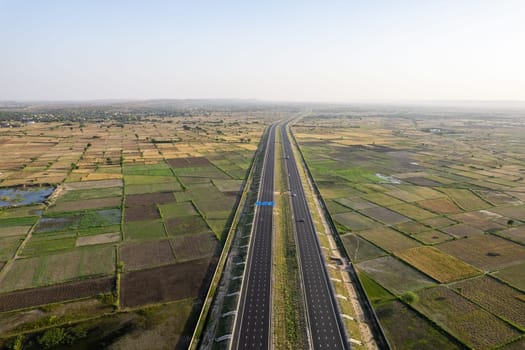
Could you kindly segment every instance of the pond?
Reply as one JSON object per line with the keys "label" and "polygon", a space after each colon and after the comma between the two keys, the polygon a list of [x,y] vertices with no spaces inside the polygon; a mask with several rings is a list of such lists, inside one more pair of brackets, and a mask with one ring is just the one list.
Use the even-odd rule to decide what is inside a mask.
{"label": "pond", "polygon": [[53,193],[54,189],[53,187],[40,187],[36,188],[30,188],[26,189],[14,188],[0,188],[0,207],[13,206],[17,206],[41,203],[43,202]]}

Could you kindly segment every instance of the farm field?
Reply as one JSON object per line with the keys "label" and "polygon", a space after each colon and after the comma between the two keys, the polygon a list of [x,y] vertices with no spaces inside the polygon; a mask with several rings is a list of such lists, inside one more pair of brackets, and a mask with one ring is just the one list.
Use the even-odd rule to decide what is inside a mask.
{"label": "farm field", "polygon": [[[489,118],[467,113],[463,115],[449,110],[419,110],[415,114],[389,111],[380,108],[376,111],[347,108],[334,108],[312,113],[296,122],[292,128],[306,162],[343,243],[345,252],[360,273],[360,278],[393,348],[461,348],[466,346],[476,349],[521,348],[525,331],[521,315],[525,314],[524,283],[525,243],[525,121],[497,111]],[[405,325],[414,331],[407,335]]]}
{"label": "farm field", "polygon": [[[29,343],[41,336],[40,327],[61,327],[61,322],[75,322],[95,316],[86,327],[94,329],[93,338],[107,336],[99,333],[105,323],[111,326],[112,341],[128,348],[140,348],[132,339],[147,339],[151,332],[150,328],[140,326],[145,318],[154,323],[160,341],[175,341],[170,345],[184,348],[188,343],[226,235],[254,154],[265,127],[273,117],[271,113],[259,111],[247,112],[212,110],[200,113],[182,111],[168,115],[153,108],[146,115],[134,112],[122,118],[102,117],[76,119],[70,116],[80,111],[72,107],[70,114],[57,113],[58,117],[41,122],[35,111],[36,123],[20,123],[13,127],[0,129],[0,191],[4,191],[0,213],[0,319],[21,309],[28,314],[39,314],[41,309],[61,307],[82,300],[93,300],[81,305],[89,309],[76,313],[74,306],[62,308],[64,315],[52,319],[27,317],[27,325],[20,323],[8,333],[0,334],[0,348],[9,343],[20,329],[33,330],[23,337]],[[121,324],[137,324],[128,338],[116,334],[125,331]],[[163,308],[181,310],[177,317],[167,315]],[[14,189],[28,188],[28,193]],[[99,113],[88,108],[86,113]]]}

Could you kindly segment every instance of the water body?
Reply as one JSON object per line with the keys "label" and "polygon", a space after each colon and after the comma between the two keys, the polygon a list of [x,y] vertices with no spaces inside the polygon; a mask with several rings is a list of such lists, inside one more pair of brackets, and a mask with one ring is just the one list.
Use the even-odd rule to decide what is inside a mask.
{"label": "water body", "polygon": [[54,189],[53,187],[40,187],[38,188],[23,189],[15,188],[6,188],[0,189],[0,207],[13,206],[17,206],[34,204],[43,202],[53,193]]}

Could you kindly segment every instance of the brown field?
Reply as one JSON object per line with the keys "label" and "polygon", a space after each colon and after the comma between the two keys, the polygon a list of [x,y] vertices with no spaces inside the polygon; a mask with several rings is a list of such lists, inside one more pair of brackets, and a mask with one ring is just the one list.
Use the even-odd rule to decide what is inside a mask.
{"label": "brown field", "polygon": [[492,208],[491,211],[499,214],[516,220],[520,220],[525,221],[525,205],[521,205],[517,206],[512,206],[504,207]]}
{"label": "brown field", "polygon": [[521,290],[525,292],[525,274],[522,272],[525,271],[525,263],[514,265],[493,273],[493,275],[507,283],[512,286]]}
{"label": "brown field", "polygon": [[488,215],[487,212],[479,211],[463,213],[450,216],[451,218],[457,221],[465,223],[471,226],[479,229],[484,231],[491,230],[501,229],[505,228],[504,224],[501,224],[495,221],[500,218],[493,215]]}
{"label": "brown field", "polygon": [[518,227],[514,227],[501,231],[500,230],[497,234],[501,236],[523,244],[525,244],[525,225],[523,225]]}
{"label": "brown field", "polygon": [[484,233],[483,231],[465,224],[457,224],[447,227],[441,229],[441,230],[457,238],[466,238],[473,237],[479,235],[483,235]]}
{"label": "brown field", "polygon": [[210,264],[210,258],[201,259],[165,266],[144,270],[129,272],[122,275],[121,288],[121,305],[124,307],[131,307],[154,303],[163,302],[191,297],[202,297],[207,289]]}
{"label": "brown field", "polygon": [[374,227],[381,225],[380,224],[367,217],[360,214],[356,212],[346,212],[342,213],[333,215],[333,218],[339,223],[343,225],[353,231],[366,229]]}
{"label": "brown field", "polygon": [[393,226],[395,227],[395,228],[410,235],[416,234],[431,230],[431,228],[422,224],[418,222],[412,221],[407,221],[409,222],[404,222]]}
{"label": "brown field", "polygon": [[482,209],[490,208],[492,206],[481,199],[468,189],[446,188],[440,188],[440,191],[444,192],[460,207],[467,211],[477,210]]}
{"label": "brown field", "polygon": [[492,271],[501,269],[521,262],[525,262],[525,248],[517,244],[495,236],[489,235],[480,235],[465,239],[443,243],[437,246],[441,250],[466,262],[476,267],[486,271]]}
{"label": "brown field", "polygon": [[417,221],[431,218],[437,215],[426,210],[420,208],[414,205],[405,203],[406,204],[401,204],[389,207],[390,209],[395,211],[405,216]]}
{"label": "brown field", "polygon": [[452,236],[442,232],[435,230],[429,230],[431,231],[420,232],[422,233],[413,234],[412,237],[425,244],[432,245],[440,243],[451,240],[454,238]]}
{"label": "brown field", "polygon": [[72,182],[68,182],[64,184],[65,191],[66,190],[89,189],[102,188],[119,187],[123,186],[122,180],[119,179],[115,180],[104,180],[92,181]]}
{"label": "brown field", "polygon": [[437,217],[429,219],[423,220],[420,222],[431,227],[440,229],[448,226],[455,224],[456,222],[448,218],[444,217]]}
{"label": "brown field", "polygon": [[132,222],[150,220],[160,219],[161,217],[158,208],[155,204],[148,204],[150,205],[134,206],[126,206],[124,213],[125,215],[125,223]]}
{"label": "brown field", "polygon": [[171,240],[176,257],[178,261],[196,259],[210,257],[214,255],[218,247],[219,242],[213,233],[207,232],[209,233],[203,233],[183,236],[174,238]]}
{"label": "brown field", "polygon": [[458,213],[462,211],[450,200],[446,198],[439,198],[437,199],[431,199],[417,202],[420,206],[424,208],[439,214],[445,214]]}
{"label": "brown field", "polygon": [[0,312],[2,312],[52,303],[60,302],[72,299],[84,298],[92,296],[96,296],[101,293],[107,293],[112,291],[115,285],[115,281],[113,277],[106,277],[104,278],[89,279],[81,281],[62,284],[48,287],[31,289],[22,291],[9,293],[0,295]]}
{"label": "brown field", "polygon": [[396,255],[409,264],[436,280],[442,283],[447,283],[453,281],[470,277],[480,274],[480,271],[458,259],[444,253],[433,247],[427,246],[420,247],[417,247],[395,253]]}
{"label": "brown field", "polygon": [[168,164],[172,167],[174,168],[197,167],[209,166],[213,166],[213,165],[207,158],[203,157],[188,157],[184,158],[177,158],[167,159]]}
{"label": "brown field", "polygon": [[117,242],[121,240],[121,232],[114,232],[112,233],[108,233],[93,235],[85,236],[81,236],[76,239],[76,247],[92,245],[104,244]]}
{"label": "brown field", "polygon": [[136,243],[127,244],[120,246],[119,251],[121,260],[123,261],[126,271],[134,270],[169,264],[175,262],[175,257],[171,248],[169,240],[162,240],[160,241],[156,241]]}
{"label": "brown field", "polygon": [[358,234],[367,240],[384,249],[391,252],[399,251],[415,247],[421,245],[418,242],[398,232],[386,227],[377,227],[379,228],[368,229],[370,230],[360,231]]}
{"label": "brown field", "polygon": [[122,201],[121,197],[108,197],[110,198],[90,199],[76,201],[60,202],[55,205],[49,208],[49,212],[59,212],[76,211],[83,210],[104,208],[115,207],[119,207]]}
{"label": "brown field", "polygon": [[492,278],[483,275],[482,277],[460,282],[454,284],[452,288],[470,300],[481,306],[490,312],[525,329],[525,300],[520,300],[519,297],[525,297],[525,294],[518,291]]}
{"label": "brown field", "polygon": [[6,227],[0,228],[0,238],[6,237],[13,236],[25,235],[29,230],[32,226],[12,226],[10,227]]}
{"label": "brown field", "polygon": [[157,193],[133,194],[127,194],[125,200],[126,206],[132,207],[133,206],[143,206],[151,204],[162,204],[176,201],[173,193],[169,192],[159,192]]}
{"label": "brown field", "polygon": [[380,207],[372,207],[374,208],[362,209],[360,212],[376,220],[388,225],[392,225],[397,224],[403,222],[409,221],[410,220],[406,217],[386,208]]}
{"label": "brown field", "polygon": [[414,307],[453,335],[463,340],[469,345],[479,350],[491,349],[499,345],[505,344],[521,335],[519,331],[509,325],[481,308],[475,304],[457,294],[445,287],[436,287],[423,290],[419,292],[419,301],[413,305]]}

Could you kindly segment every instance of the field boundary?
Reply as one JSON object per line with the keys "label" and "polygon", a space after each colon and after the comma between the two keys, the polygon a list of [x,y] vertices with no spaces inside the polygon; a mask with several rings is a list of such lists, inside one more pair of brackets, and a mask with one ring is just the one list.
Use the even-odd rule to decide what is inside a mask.
{"label": "field boundary", "polygon": [[305,158],[292,130],[293,123],[288,129],[296,148],[301,158],[302,165],[306,171],[310,179],[317,199],[321,204],[322,210],[331,232],[340,252],[350,263],[348,266],[348,272],[352,280],[355,281],[356,290],[362,302],[363,310],[368,316],[368,317],[371,322],[371,330],[380,349],[392,349],[390,345],[383,329],[367,295],[351,260],[348,256],[331,216],[328,210],[325,202],[320,192],[317,184],[306,162]]}
{"label": "field boundary", "polygon": [[267,126],[261,138],[257,149],[251,161],[249,173],[242,185],[242,193],[238,202],[225,242],[214,273],[198,319],[190,342],[188,348],[194,350],[198,348],[201,336],[208,318],[210,308],[215,297],[216,291],[222,277],[222,273],[227,259],[229,255],[235,233],[239,219],[243,211],[249,189],[250,189],[255,169],[256,160],[260,155],[262,149],[265,145],[266,136],[268,136],[270,130],[270,126]]}

